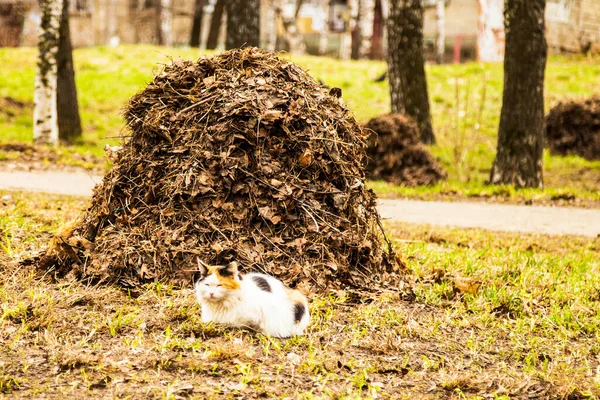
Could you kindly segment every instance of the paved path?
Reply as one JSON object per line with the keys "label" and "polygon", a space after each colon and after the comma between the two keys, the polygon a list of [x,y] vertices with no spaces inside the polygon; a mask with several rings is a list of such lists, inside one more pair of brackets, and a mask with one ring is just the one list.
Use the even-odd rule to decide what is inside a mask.
{"label": "paved path", "polygon": [[92,190],[94,186],[102,181],[102,176],[94,176],[84,173],[46,172],[5,171],[0,171],[0,188],[60,194],[88,196],[92,194]]}
{"label": "paved path", "polygon": [[[380,199],[378,208],[383,218],[404,222],[472,228],[482,228],[490,230],[565,235],[570,234],[597,237],[600,233],[600,209],[583,209],[556,207],[506,205],[483,203],[452,203],[427,201]],[[0,171],[0,188],[53,193],[89,196],[95,184],[100,182],[102,177],[81,173]]]}
{"label": "paved path", "polygon": [[470,228],[476,227],[490,230],[503,231],[565,235],[569,234],[595,237],[600,235],[600,209],[582,209],[559,207],[508,205],[484,203],[472,203],[401,200],[380,199],[378,208],[382,217],[398,221]]}

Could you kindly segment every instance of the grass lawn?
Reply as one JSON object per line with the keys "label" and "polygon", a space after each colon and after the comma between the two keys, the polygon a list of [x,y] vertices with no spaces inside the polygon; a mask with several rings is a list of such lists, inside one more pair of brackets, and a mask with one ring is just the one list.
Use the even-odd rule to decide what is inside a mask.
{"label": "grass lawn", "polygon": [[[556,157],[546,154],[544,158],[546,191],[515,191],[508,187],[489,188],[484,185],[489,173],[495,152],[497,129],[501,106],[503,77],[502,64],[467,63],[458,65],[427,65],[427,72],[434,127],[438,142],[431,150],[449,172],[449,181],[435,186],[415,189],[389,185],[379,182],[372,185],[380,195],[423,198],[484,198],[495,201],[524,202],[552,202],[558,198],[577,205],[576,199],[587,205],[600,206],[600,161],[587,161],[578,157]],[[119,112],[130,96],[145,86],[160,69],[161,65],[177,58],[196,59],[203,54],[200,50],[137,45],[114,48],[98,47],[75,50],[76,76],[84,130],[83,141],[65,154],[75,152],[102,156],[105,143],[116,144],[124,123]],[[390,111],[387,82],[376,83],[372,80],[386,70],[386,63],[378,61],[342,61],[330,58],[305,56],[292,58],[328,85],[342,88],[344,99],[360,122]],[[0,133],[0,142],[32,142],[32,110],[36,50],[31,48],[0,49]],[[555,56],[549,59],[546,75],[546,110],[561,100],[582,98],[600,92],[600,58],[566,57]],[[17,100],[17,104],[2,99],[7,97]]]}
{"label": "grass lawn", "polygon": [[311,295],[312,322],[306,336],[285,340],[274,339],[258,334],[203,324],[191,291],[157,283],[137,292],[124,292],[110,286],[89,287],[77,282],[54,282],[10,261],[24,258],[44,247],[53,232],[63,223],[78,215],[88,203],[82,198],[0,191],[0,382],[0,398],[65,398],[79,395],[88,398],[289,398],[528,398],[592,398],[600,394],[600,239],[501,234],[477,230],[444,229],[391,223],[386,228],[408,263],[407,276],[410,289],[358,298],[346,292]]}

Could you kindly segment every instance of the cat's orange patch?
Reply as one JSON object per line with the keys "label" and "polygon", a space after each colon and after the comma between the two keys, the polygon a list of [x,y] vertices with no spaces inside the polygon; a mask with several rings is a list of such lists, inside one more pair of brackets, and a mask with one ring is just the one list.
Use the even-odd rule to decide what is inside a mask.
{"label": "cat's orange patch", "polygon": [[219,281],[223,286],[224,287],[230,289],[239,289],[240,287],[239,282],[234,279],[230,277],[224,277],[220,275],[217,272],[217,277]]}
{"label": "cat's orange patch", "polygon": [[288,298],[293,301],[293,302],[302,304],[306,306],[308,305],[307,300],[304,294],[303,294],[298,290],[292,289],[286,288]]}
{"label": "cat's orange patch", "polygon": [[210,266],[209,265],[208,270],[210,274],[215,274],[220,284],[225,288],[232,290],[238,289],[241,287],[240,286],[239,282],[235,280],[233,276],[231,277],[226,277],[222,276],[219,272],[219,269],[223,267],[221,266],[216,265],[218,266]]}

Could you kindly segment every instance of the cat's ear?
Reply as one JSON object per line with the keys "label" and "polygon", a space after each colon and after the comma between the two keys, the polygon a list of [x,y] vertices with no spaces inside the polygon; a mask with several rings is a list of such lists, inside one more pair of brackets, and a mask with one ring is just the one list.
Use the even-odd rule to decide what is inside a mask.
{"label": "cat's ear", "polygon": [[219,274],[224,277],[232,277],[237,275],[238,273],[238,263],[234,261],[231,262],[225,266],[221,267],[219,270]]}
{"label": "cat's ear", "polygon": [[199,256],[197,259],[198,271],[202,276],[206,275],[208,272],[208,268],[206,264],[200,260]]}

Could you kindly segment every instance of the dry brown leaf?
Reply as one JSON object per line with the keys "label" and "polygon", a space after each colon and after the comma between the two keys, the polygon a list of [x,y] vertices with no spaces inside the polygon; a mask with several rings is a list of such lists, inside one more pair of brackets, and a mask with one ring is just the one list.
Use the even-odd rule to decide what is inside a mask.
{"label": "dry brown leaf", "polygon": [[465,277],[455,276],[453,279],[454,287],[460,292],[466,294],[476,294],[481,286],[481,283],[474,279]]}

